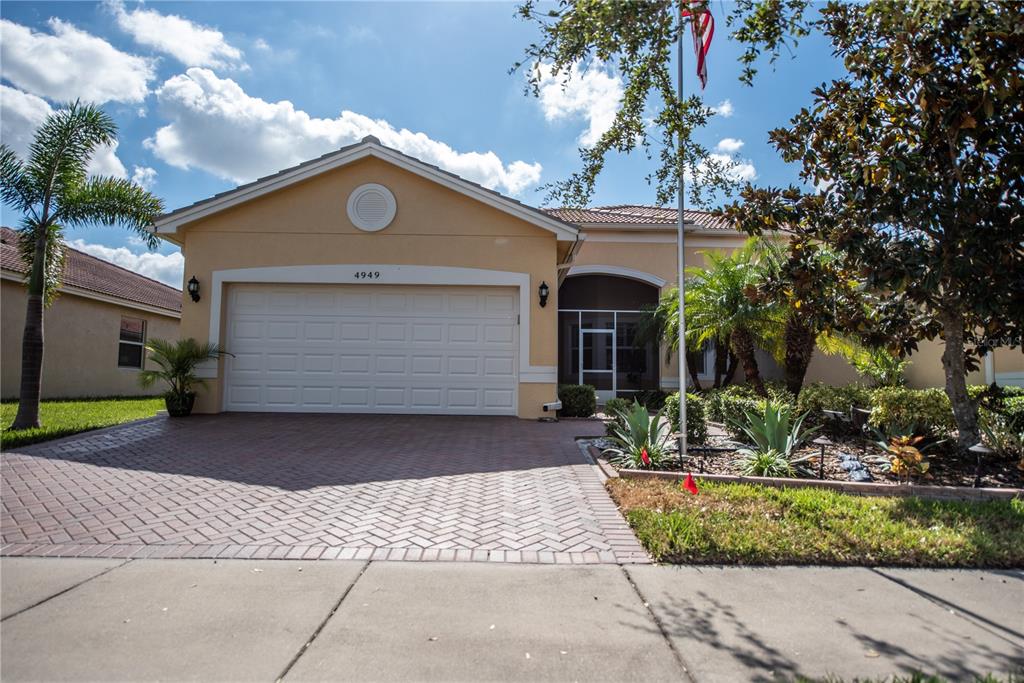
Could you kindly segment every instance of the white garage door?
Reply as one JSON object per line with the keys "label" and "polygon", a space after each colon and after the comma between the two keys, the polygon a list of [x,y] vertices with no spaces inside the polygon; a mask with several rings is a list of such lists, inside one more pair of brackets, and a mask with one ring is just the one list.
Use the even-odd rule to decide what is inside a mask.
{"label": "white garage door", "polygon": [[234,285],[230,286],[226,348],[235,356],[226,358],[225,410],[241,411],[335,412],[515,415],[516,410],[518,293],[514,288],[346,285]]}

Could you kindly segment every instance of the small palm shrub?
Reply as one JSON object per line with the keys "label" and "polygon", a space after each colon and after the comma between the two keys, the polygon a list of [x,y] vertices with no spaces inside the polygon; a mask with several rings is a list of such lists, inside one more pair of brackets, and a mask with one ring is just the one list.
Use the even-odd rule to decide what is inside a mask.
{"label": "small palm shrub", "polygon": [[610,438],[616,446],[603,451],[618,466],[634,469],[649,468],[659,468],[668,458],[667,444],[671,436],[671,427],[664,415],[664,409],[652,416],[645,406],[635,401],[630,408],[617,414],[613,422],[614,428]]}
{"label": "small palm shrub", "polygon": [[[687,393],[687,444],[701,444],[706,442],[708,434],[704,399],[697,394]],[[670,422],[673,431],[678,432],[680,428],[680,416],[679,393],[675,392],[665,399],[664,407],[665,413]]]}
{"label": "small palm shrub", "polygon": [[852,364],[859,374],[869,379],[875,387],[897,387],[906,385],[905,371],[912,362],[894,355],[886,349],[868,349],[854,355],[851,359]]}
{"label": "small palm shrub", "polygon": [[209,359],[215,358],[228,353],[215,345],[207,343],[200,344],[195,339],[189,338],[174,342],[158,339],[151,339],[146,345],[150,360],[157,365],[159,369],[146,369],[139,372],[139,382],[144,387],[152,386],[157,381],[164,381],[169,386],[164,396],[168,414],[175,417],[190,415],[196,396],[195,388],[205,386],[205,382],[194,373],[197,365]]}
{"label": "small palm shrub", "polygon": [[596,388],[590,385],[559,385],[557,393],[558,398],[562,403],[561,415],[565,417],[591,417],[596,411],[597,406],[596,399]]}
{"label": "small palm shrub", "polygon": [[[733,429],[741,433],[748,446],[739,450],[739,463],[746,473],[753,474],[764,471],[763,467],[768,465],[775,470],[779,467],[776,461],[780,458],[786,460],[790,474],[810,474],[809,469],[803,464],[815,456],[796,457],[796,451],[818,428],[803,428],[806,413],[794,418],[792,406],[769,401],[764,406],[761,412],[747,411],[744,421],[733,422]],[[760,474],[758,476],[774,476]]]}

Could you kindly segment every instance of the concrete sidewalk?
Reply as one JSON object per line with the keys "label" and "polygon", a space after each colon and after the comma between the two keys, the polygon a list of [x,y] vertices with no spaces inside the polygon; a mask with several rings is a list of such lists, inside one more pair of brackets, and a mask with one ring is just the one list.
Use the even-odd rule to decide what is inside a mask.
{"label": "concrete sidewalk", "polygon": [[773,680],[834,674],[848,679],[922,670],[960,681],[975,674],[1024,669],[1024,572],[943,571],[798,568],[733,568],[504,565],[445,563],[158,560],[98,560],[6,558],[2,560],[1,675],[4,681],[37,680],[532,680],[699,681]]}

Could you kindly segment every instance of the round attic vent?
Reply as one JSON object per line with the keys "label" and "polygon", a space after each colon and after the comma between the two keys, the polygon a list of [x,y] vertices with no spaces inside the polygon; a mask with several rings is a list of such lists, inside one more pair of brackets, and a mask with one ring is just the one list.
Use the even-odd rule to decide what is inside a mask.
{"label": "round attic vent", "polygon": [[385,229],[392,221],[396,213],[396,203],[393,194],[383,185],[371,183],[359,186],[350,195],[347,204],[348,217],[355,226],[362,230],[371,232]]}

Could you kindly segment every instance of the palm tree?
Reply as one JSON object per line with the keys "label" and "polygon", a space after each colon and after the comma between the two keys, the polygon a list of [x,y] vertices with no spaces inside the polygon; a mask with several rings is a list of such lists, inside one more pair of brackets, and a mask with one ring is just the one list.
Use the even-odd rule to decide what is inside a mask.
{"label": "palm tree", "polygon": [[201,344],[194,339],[188,338],[173,342],[160,339],[152,339],[145,347],[151,353],[150,358],[159,369],[149,369],[141,371],[139,375],[139,382],[144,387],[152,386],[158,380],[167,383],[168,389],[164,395],[168,413],[172,416],[182,416],[190,414],[195,398],[195,388],[206,384],[195,373],[196,366],[204,361],[224,355],[231,355],[216,345],[208,343]]}
{"label": "palm tree", "polygon": [[[775,349],[783,321],[779,307],[770,303],[759,302],[754,295],[762,277],[755,259],[754,241],[749,239],[745,246],[729,255],[712,252],[705,254],[708,263],[706,268],[688,267],[685,297],[686,313],[686,342],[690,348],[698,348],[716,341],[721,351],[732,350],[743,368],[746,381],[761,394],[765,392],[756,357],[756,348]],[[663,295],[657,307],[648,317],[648,325],[658,329],[660,339],[669,343],[671,351],[678,352],[678,290],[674,288]]]}
{"label": "palm tree", "polygon": [[140,234],[152,249],[158,240],[147,228],[163,209],[162,201],[127,179],[87,175],[87,165],[96,148],[115,142],[117,129],[112,119],[97,106],[76,102],[52,112],[37,131],[24,162],[6,145],[0,145],[0,200],[22,212],[20,245],[22,256],[31,266],[28,284],[27,310],[22,349],[22,365],[18,412],[11,429],[38,428],[44,342],[43,307],[54,298],[60,283],[64,252],[63,229],[97,223],[119,225]]}

